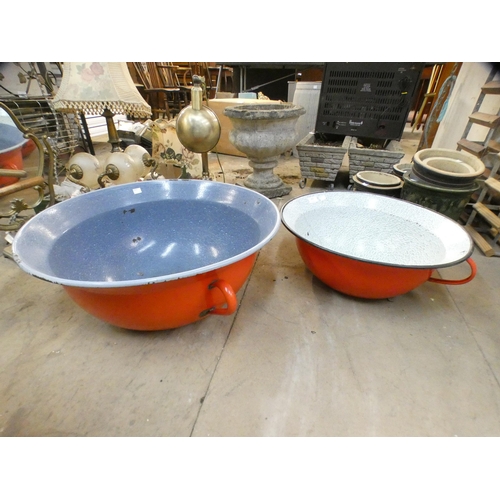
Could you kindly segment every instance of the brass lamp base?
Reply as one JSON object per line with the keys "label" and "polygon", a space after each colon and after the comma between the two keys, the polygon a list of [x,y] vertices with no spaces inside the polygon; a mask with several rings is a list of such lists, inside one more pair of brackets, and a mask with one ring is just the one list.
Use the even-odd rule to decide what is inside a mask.
{"label": "brass lamp base", "polygon": [[108,131],[108,136],[109,140],[108,141],[112,147],[112,152],[121,152],[124,150],[120,146],[120,140],[113,120],[114,114],[107,108],[102,115],[106,120],[107,127]]}

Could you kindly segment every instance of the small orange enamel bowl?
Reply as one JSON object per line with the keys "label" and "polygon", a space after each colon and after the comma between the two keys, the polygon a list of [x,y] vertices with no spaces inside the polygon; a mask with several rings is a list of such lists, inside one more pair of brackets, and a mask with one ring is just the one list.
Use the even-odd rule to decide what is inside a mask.
{"label": "small orange enamel bowl", "polygon": [[[15,126],[4,123],[0,123],[0,169],[9,170],[23,170],[23,148],[27,142],[23,135]],[[12,177],[5,175],[0,177],[0,187],[11,185],[19,181],[19,177]]]}
{"label": "small orange enamel bowl", "polygon": [[[473,242],[463,227],[447,217],[434,211],[400,199],[359,192],[339,192],[331,191],[300,196],[286,203],[281,210],[281,222],[296,238],[297,249],[307,268],[320,280],[333,289],[350,296],[371,299],[389,298],[406,293],[427,281],[451,285],[463,284],[472,280],[476,273],[476,265],[470,257],[473,251]],[[447,280],[430,277],[434,270],[459,264],[466,260],[470,267],[470,275],[460,280]]]}

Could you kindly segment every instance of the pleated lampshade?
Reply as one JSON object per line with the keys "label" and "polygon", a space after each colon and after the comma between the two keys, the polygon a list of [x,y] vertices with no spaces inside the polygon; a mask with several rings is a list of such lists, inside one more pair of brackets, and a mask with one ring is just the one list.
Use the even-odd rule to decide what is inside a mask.
{"label": "pleated lampshade", "polygon": [[123,114],[141,118],[147,118],[151,116],[151,108],[138,91],[131,77],[125,62],[64,62],[63,67],[63,75],[59,90],[53,100],[54,108],[62,112],[92,114],[103,114],[106,109],[114,114]]}

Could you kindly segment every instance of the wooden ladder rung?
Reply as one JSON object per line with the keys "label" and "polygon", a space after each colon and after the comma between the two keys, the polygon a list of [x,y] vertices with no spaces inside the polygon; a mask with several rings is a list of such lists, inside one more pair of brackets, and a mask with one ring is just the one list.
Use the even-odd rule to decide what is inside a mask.
{"label": "wooden ladder rung", "polygon": [[482,203],[477,203],[473,204],[473,209],[487,221],[489,225],[498,230],[500,229],[500,218],[496,215],[488,208]]}
{"label": "wooden ladder rung", "polygon": [[473,240],[474,242],[483,253],[486,256],[490,257],[495,255],[495,251],[488,241],[481,235],[470,225],[466,225],[465,228]]}
{"label": "wooden ladder rung", "polygon": [[498,194],[500,194],[500,181],[492,177],[488,177],[490,178],[486,179],[485,184],[490,190],[494,191]]}
{"label": "wooden ladder rung", "polygon": [[496,81],[491,81],[485,84],[482,88],[482,92],[485,94],[500,94],[500,81],[498,80],[494,80]]}
{"label": "wooden ladder rung", "polygon": [[465,139],[461,139],[457,142],[459,149],[462,149],[466,151],[479,158],[481,158],[488,151],[485,145]]}
{"label": "wooden ladder rung", "polygon": [[500,123],[500,116],[481,112],[476,112],[469,116],[469,120],[474,123],[490,128],[496,128]]}
{"label": "wooden ladder rung", "polygon": [[487,145],[488,150],[491,152],[496,153],[500,153],[500,142],[492,140],[490,140]]}

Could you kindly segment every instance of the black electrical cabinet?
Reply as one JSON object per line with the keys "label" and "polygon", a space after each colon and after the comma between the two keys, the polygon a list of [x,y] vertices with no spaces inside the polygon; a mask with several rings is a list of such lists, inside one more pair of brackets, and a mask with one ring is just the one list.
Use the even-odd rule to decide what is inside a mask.
{"label": "black electrical cabinet", "polygon": [[316,137],[323,139],[333,139],[347,135],[377,141],[400,140],[413,102],[424,65],[424,63],[376,62],[336,63],[325,63],[315,130]]}

